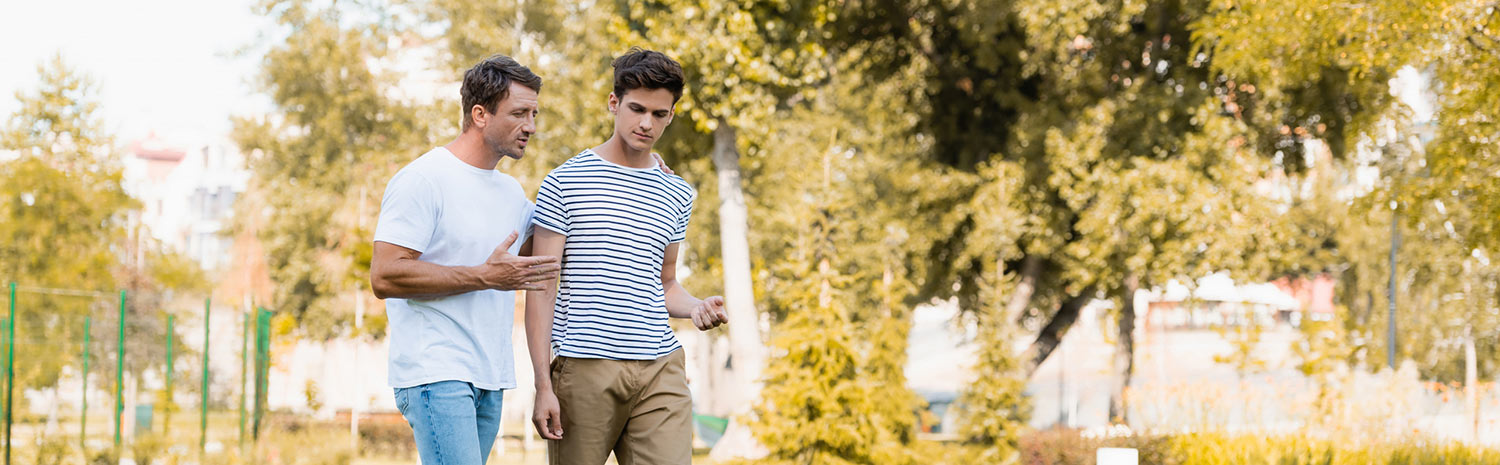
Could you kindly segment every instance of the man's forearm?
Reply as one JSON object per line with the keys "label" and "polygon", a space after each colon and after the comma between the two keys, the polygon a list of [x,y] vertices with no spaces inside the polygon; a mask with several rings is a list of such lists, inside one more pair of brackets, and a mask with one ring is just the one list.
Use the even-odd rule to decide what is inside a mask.
{"label": "man's forearm", "polygon": [[670,317],[675,318],[691,318],[691,313],[694,308],[699,305],[700,300],[693,296],[683,288],[677,280],[673,280],[663,283],[665,303],[666,308]]}
{"label": "man's forearm", "polygon": [[377,269],[372,269],[372,284],[379,298],[430,299],[460,294],[489,288],[473,267],[450,267],[414,259],[399,259]]}
{"label": "man's forearm", "polygon": [[551,353],[551,334],[553,319],[555,296],[555,284],[545,291],[528,291],[526,295],[524,324],[527,340],[527,346],[534,372],[535,387],[539,391],[551,389],[550,371]]}

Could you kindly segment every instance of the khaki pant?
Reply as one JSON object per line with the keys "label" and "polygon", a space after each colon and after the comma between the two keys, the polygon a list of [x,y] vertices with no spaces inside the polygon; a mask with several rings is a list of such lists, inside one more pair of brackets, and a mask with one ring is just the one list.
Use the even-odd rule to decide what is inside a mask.
{"label": "khaki pant", "polygon": [[551,364],[551,379],[561,408],[563,439],[549,441],[549,464],[554,465],[603,465],[612,450],[619,465],[673,465],[690,463],[692,451],[691,397],[686,381],[683,349],[656,360],[634,361],[557,357]]}

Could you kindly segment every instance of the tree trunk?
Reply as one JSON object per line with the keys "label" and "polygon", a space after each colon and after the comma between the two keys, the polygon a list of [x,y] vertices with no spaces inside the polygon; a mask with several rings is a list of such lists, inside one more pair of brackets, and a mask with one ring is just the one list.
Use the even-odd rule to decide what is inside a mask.
{"label": "tree trunk", "polygon": [[1471,325],[1465,327],[1464,349],[1465,357],[1465,397],[1466,409],[1470,414],[1471,440],[1478,442],[1481,415],[1480,410],[1481,406],[1477,395],[1479,390],[1477,363],[1477,355],[1474,336]]}
{"label": "tree trunk", "polygon": [[1028,255],[1023,259],[1020,272],[1020,279],[1005,308],[1003,318],[1006,323],[1016,322],[1029,304],[1035,291],[1035,285],[1041,271],[1041,259],[1034,255]]}
{"label": "tree trunk", "polygon": [[1061,342],[1061,338],[1068,328],[1075,322],[1082,307],[1094,297],[1094,289],[1090,287],[1064,301],[1047,325],[1040,332],[1024,353],[1022,360],[1025,377],[1029,379],[1041,364],[1045,361]]}
{"label": "tree trunk", "polygon": [[1114,376],[1109,408],[1109,416],[1111,424],[1127,424],[1127,401],[1125,393],[1133,373],[1134,349],[1133,334],[1136,320],[1135,293],[1139,286],[1137,278],[1133,277],[1126,278],[1122,296],[1120,296],[1121,308],[1119,315],[1118,330],[1112,370]]}
{"label": "tree trunk", "polygon": [[[729,320],[728,325],[733,382],[719,393],[721,405],[732,405],[740,413],[747,413],[759,395],[761,372],[764,366],[763,342],[760,332],[760,317],[755,305],[748,241],[747,210],[743,194],[735,128],[721,117],[715,130],[712,157],[718,176],[720,231],[725,297]],[[763,450],[740,421],[732,419],[725,435],[714,448],[713,456],[717,461],[730,457],[751,457]]]}

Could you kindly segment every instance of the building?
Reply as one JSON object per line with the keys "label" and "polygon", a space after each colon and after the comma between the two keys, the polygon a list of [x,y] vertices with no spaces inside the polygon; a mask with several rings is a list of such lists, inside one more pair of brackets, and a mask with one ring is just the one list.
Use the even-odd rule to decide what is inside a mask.
{"label": "building", "polygon": [[233,211],[235,199],[245,191],[250,175],[243,157],[234,145],[226,141],[218,141],[173,145],[153,135],[147,138],[133,142],[128,147],[124,165],[124,185],[128,194],[142,202],[141,223],[157,241],[168,249],[184,254],[196,261],[206,270],[215,271],[224,267],[229,259],[232,241],[226,233]]}

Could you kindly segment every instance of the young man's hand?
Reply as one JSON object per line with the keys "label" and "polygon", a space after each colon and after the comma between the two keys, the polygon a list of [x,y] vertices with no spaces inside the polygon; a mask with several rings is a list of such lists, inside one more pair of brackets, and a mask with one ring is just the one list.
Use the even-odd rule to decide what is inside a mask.
{"label": "young man's hand", "polygon": [[497,290],[543,290],[546,283],[556,279],[560,269],[557,256],[519,257],[507,251],[519,236],[517,232],[512,232],[508,238],[492,252],[491,256],[479,268],[480,278],[487,287]]}
{"label": "young man's hand", "polygon": [[563,432],[561,423],[560,404],[552,389],[539,389],[537,393],[534,406],[533,423],[540,435],[546,439],[557,440],[562,438]]}
{"label": "young man's hand", "polygon": [[702,299],[689,315],[697,328],[704,331],[712,329],[728,322],[727,315],[724,308],[724,299],[720,296],[714,296]]}

